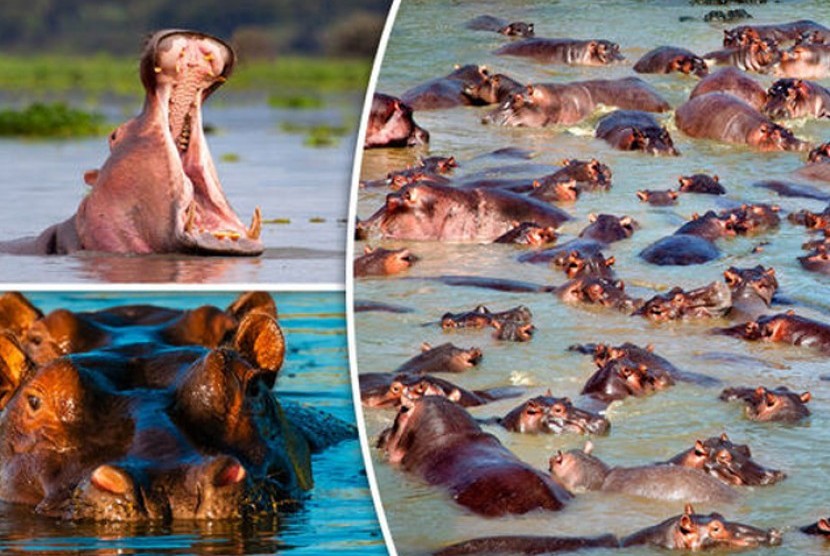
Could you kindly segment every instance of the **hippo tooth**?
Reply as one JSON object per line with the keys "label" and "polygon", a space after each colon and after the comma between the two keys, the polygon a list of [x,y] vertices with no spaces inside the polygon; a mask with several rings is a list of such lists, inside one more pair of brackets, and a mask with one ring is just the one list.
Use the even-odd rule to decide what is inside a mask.
{"label": "hippo tooth", "polygon": [[154,72],[156,73],[160,73],[162,72],[162,68],[159,66],[155,66],[154,68]]}
{"label": "hippo tooth", "polygon": [[261,232],[261,228],[262,224],[261,219],[261,211],[260,207],[256,207],[253,214],[251,224],[246,232],[247,237],[251,239],[256,240],[260,238]]}
{"label": "hippo tooth", "polygon": [[218,231],[215,231],[211,233],[216,239],[230,239],[234,241],[238,240],[242,236],[239,232],[228,230],[222,230]]}
{"label": "hippo tooth", "polygon": [[191,203],[187,210],[187,215],[184,227],[184,231],[187,233],[191,232],[195,223],[195,204]]}

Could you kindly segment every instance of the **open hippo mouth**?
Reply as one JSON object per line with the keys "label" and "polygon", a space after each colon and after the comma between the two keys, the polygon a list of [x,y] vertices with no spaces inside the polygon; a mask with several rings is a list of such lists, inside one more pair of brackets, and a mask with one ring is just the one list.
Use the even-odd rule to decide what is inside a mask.
{"label": "open hippo mouth", "polygon": [[149,253],[190,252],[201,254],[256,255],[262,253],[260,209],[256,209],[250,226],[244,226],[226,199],[207,145],[203,129],[201,108],[206,98],[226,80],[234,67],[235,56],[231,47],[219,39],[197,32],[165,29],[152,35],[146,43],[140,65],[140,75],[147,95],[141,113],[118,128],[110,137],[111,155],[100,171],[87,173],[87,181],[94,187],[78,208],[75,223],[82,248],[110,252]]}

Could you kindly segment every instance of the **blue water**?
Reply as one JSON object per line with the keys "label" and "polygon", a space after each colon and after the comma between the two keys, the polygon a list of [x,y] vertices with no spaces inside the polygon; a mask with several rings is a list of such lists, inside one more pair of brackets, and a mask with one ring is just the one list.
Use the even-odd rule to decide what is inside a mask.
{"label": "blue water", "polygon": [[[314,488],[301,511],[280,516],[280,524],[267,519],[253,522],[175,522],[169,525],[89,524],[54,521],[33,516],[29,510],[5,507],[0,509],[0,553],[62,554],[258,554],[289,553],[295,555],[329,553],[387,554],[375,514],[357,439],[330,448],[313,457]],[[281,399],[312,405],[351,423],[355,421],[348,370],[343,293],[279,293],[275,295],[288,353],[276,387]],[[185,309],[207,304],[225,307],[237,296],[233,293],[64,293],[27,293],[28,299],[45,312],[61,307],[76,311],[103,309],[114,305],[144,303]]]}

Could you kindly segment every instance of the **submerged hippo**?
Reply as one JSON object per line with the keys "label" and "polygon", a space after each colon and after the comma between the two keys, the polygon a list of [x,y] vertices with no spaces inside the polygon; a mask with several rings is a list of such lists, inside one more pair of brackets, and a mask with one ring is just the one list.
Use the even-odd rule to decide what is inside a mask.
{"label": "submerged hippo", "polygon": [[564,453],[560,451],[549,459],[549,470],[553,478],[571,492],[594,491],[614,492],[654,499],[700,502],[734,502],[738,496],[735,490],[704,472],[697,469],[672,465],[656,464],[628,467],[610,466],[592,454],[593,444],[589,441],[582,450],[576,449]]}
{"label": "submerged hippo", "polygon": [[660,125],[650,113],[634,110],[617,110],[605,116],[599,120],[596,131],[596,137],[604,140],[616,149],[627,151],[642,151],[650,154],[675,156],[679,155],[666,128]]}
{"label": "submerged hippo", "polygon": [[660,46],[643,55],[636,63],[633,68],[637,73],[667,73],[680,72],[688,75],[693,74],[698,77],[705,77],[708,73],[708,67],[703,59],[687,49],[669,46]]}
{"label": "submerged hippo", "polygon": [[482,358],[482,352],[478,347],[460,348],[449,342],[434,347],[425,342],[421,345],[421,353],[410,359],[397,368],[395,372],[421,374],[437,372],[444,372],[459,373],[464,372],[478,365]]}
{"label": "submerged hippo", "polygon": [[398,249],[372,248],[366,245],[363,255],[355,259],[353,263],[353,275],[356,277],[379,276],[386,276],[400,273],[409,269],[418,259],[410,250],[405,248]]}
{"label": "submerged hippo", "polygon": [[749,420],[767,422],[774,421],[779,422],[794,423],[802,420],[809,416],[810,412],[806,405],[811,400],[811,394],[807,392],[799,394],[790,390],[786,387],[781,387],[770,389],[760,386],[756,388],[738,387],[726,388],[718,398],[724,401],[742,400],[745,404],[745,414]]}
{"label": "submerged hippo", "polygon": [[813,348],[825,353],[830,352],[830,326],[824,323],[796,315],[792,310],[781,314],[762,316],[756,320],[728,328],[715,329],[714,333],[736,337],[751,341],[775,342],[786,343],[796,346],[801,346]]}
{"label": "submerged hippo", "polygon": [[776,46],[765,41],[754,41],[744,46],[729,47],[707,53],[702,56],[705,61],[720,65],[730,65],[745,71],[752,71],[760,73],[765,73],[771,70],[783,56]]}
{"label": "submerged hippo", "polygon": [[533,555],[572,551],[595,547],[615,548],[619,547],[619,541],[614,535],[606,534],[595,537],[564,537],[542,536],[498,536],[477,538],[459,542],[444,548],[436,552],[434,556],[451,556],[493,554],[524,554]]}
{"label": "submerged hippo", "polygon": [[809,144],[795,137],[789,130],[772,122],[755,109],[736,97],[723,93],[714,92],[693,98],[678,108],[675,114],[675,120],[679,129],[691,137],[711,139],[732,143],[745,144],[763,151],[794,150],[808,150]]}
{"label": "submerged hippo", "polygon": [[479,515],[491,517],[525,513],[535,510],[560,510],[571,497],[565,490],[540,471],[521,461],[492,435],[483,432],[473,417],[462,408],[442,397],[426,396],[401,408],[392,426],[381,433],[378,444],[389,462],[433,485],[438,486],[447,491],[455,502]]}
{"label": "submerged hippo", "polygon": [[[145,306],[126,306],[90,313],[78,313],[78,322],[105,332],[107,339],[100,349],[76,350],[77,342],[62,343],[62,352],[47,359],[42,352],[31,358],[27,352],[36,332],[60,340],[59,322],[37,329],[39,318],[19,340],[20,352],[2,351],[4,376],[12,391],[4,399],[0,420],[0,500],[30,506],[39,514],[73,520],[118,521],[169,521],[173,519],[227,519],[265,515],[296,504],[313,485],[310,450],[326,445],[319,431],[336,429],[335,423],[321,424],[317,434],[304,432],[314,415],[290,415],[270,392],[284,359],[285,347],[273,302],[266,294],[245,295],[224,311],[214,307],[205,327],[204,314]],[[33,363],[42,355],[45,363]],[[60,322],[69,321],[65,311]]]}
{"label": "submerged hippo", "polygon": [[626,359],[613,359],[598,369],[586,382],[580,393],[605,403],[624,399],[629,396],[641,397],[667,388],[673,385],[674,381],[670,374],[658,371],[653,371],[643,364],[638,364]]}
{"label": "submerged hippo", "polygon": [[788,51],[782,52],[780,56],[780,61],[776,67],[775,73],[779,76],[806,79],[822,79],[830,75],[830,44],[804,44],[795,46]]}
{"label": "submerged hippo", "polygon": [[461,66],[456,66],[454,71],[443,77],[433,79],[405,91],[401,96],[402,101],[414,110],[425,110],[449,108],[461,105],[469,105],[473,103],[465,92],[469,88],[473,88],[481,84],[489,74],[485,66],[471,64]]}
{"label": "submerged hippo", "polygon": [[473,30],[493,31],[508,36],[530,37],[534,36],[534,24],[520,21],[512,22],[489,15],[483,15],[474,18],[466,23],[466,27]]}
{"label": "submerged hippo", "polygon": [[726,484],[737,485],[757,486],[774,484],[786,478],[786,474],[779,470],[766,468],[752,459],[749,446],[745,445],[734,444],[724,432],[719,436],[711,437],[703,441],[697,440],[692,447],[672,457],[664,463],[689,467],[703,470]]}
{"label": "submerged hippo", "polygon": [[821,43],[830,38],[830,29],[811,20],[800,20],[792,22],[762,25],[743,25],[730,29],[724,30],[724,37],[723,42],[724,46],[736,46],[743,45],[760,40],[768,40],[777,43],[798,40],[806,34],[813,34],[817,37],[822,38]]}
{"label": "submerged hippo", "polygon": [[448,186],[424,184],[416,184],[403,187],[400,191],[387,195],[385,206],[363,223],[365,227],[377,228],[383,237],[393,239],[437,241],[467,241],[490,242],[512,229],[515,222],[533,222],[539,226],[557,228],[571,217],[562,210],[539,201],[506,191],[490,189],[459,189]]}
{"label": "submerged hippo", "polygon": [[680,176],[678,179],[679,187],[679,191],[685,193],[707,194],[716,195],[722,195],[726,193],[726,189],[720,184],[718,175],[711,175],[699,173],[687,176]]}
{"label": "submerged hippo", "polygon": [[584,40],[568,39],[529,38],[508,44],[496,50],[494,54],[524,57],[529,57],[543,63],[577,65],[600,66],[612,64],[624,60],[624,56],[620,52],[620,48],[618,44],[606,40],[594,39]]}
{"label": "submerged hippo", "polygon": [[730,267],[724,273],[725,282],[730,288],[732,300],[732,307],[729,313],[730,318],[741,319],[754,319],[766,312],[770,306],[778,285],[774,268],[766,268],[761,265],[751,268],[744,268]]}
{"label": "submerged hippo", "polygon": [[227,43],[203,33],[177,30],[164,30],[149,36],[141,56],[140,77],[146,92],[144,107],[139,115],[118,127],[109,137],[110,155],[100,170],[88,171],[84,179],[92,187],[72,217],[47,229],[36,238],[26,238],[0,244],[0,250],[20,254],[65,254],[82,250],[127,253],[187,253],[254,256],[262,253],[260,211],[256,208],[250,227],[244,226],[226,200],[207,146],[202,123],[202,103],[229,77],[235,62],[234,52]]}
{"label": "submerged hippo", "polygon": [[667,549],[678,549],[692,551],[711,549],[743,549],[761,546],[775,546],[781,544],[781,532],[775,529],[765,530],[735,522],[727,521],[720,513],[711,513],[707,515],[696,514],[691,504],[687,504],[683,514],[672,517],[656,525],[644,529],[621,539],[621,546],[626,547],[644,545],[649,545]]}
{"label": "submerged hippo", "polygon": [[499,388],[484,390],[467,390],[447,380],[426,374],[410,373],[365,373],[359,375],[359,381],[362,404],[369,407],[384,408],[399,408],[404,401],[410,402],[425,396],[441,396],[463,407],[470,407],[482,405],[504,398],[517,397],[521,391],[509,388]]}
{"label": "submerged hippo", "polygon": [[541,433],[558,434],[566,432],[575,432],[581,434],[593,434],[600,435],[607,434],[610,427],[609,421],[604,417],[598,414],[575,407],[567,397],[555,398],[549,389],[544,395],[535,397],[519,405],[502,418],[498,418],[496,422],[509,431],[530,434],[537,434]]}
{"label": "submerged hippo", "polygon": [[767,100],[767,92],[759,83],[737,68],[729,66],[712,73],[700,81],[690,93],[690,99],[711,92],[720,92],[730,94],[739,98],[757,110],[761,111]]}
{"label": "submerged hippo", "polygon": [[638,190],[636,193],[638,199],[651,205],[652,206],[669,206],[677,204],[677,200],[679,196],[678,192],[671,189],[666,190]]}
{"label": "submerged hippo", "polygon": [[633,314],[645,317],[655,322],[662,322],[672,320],[690,318],[715,318],[723,316],[730,311],[732,304],[731,289],[723,282],[713,282],[707,285],[692,290],[686,291],[679,287],[673,288],[665,294],[659,294],[648,300]]}
{"label": "submerged hippo", "polygon": [[407,147],[427,144],[429,140],[429,133],[414,121],[411,107],[398,98],[380,93],[374,93],[364,143],[364,148],[396,147]]}

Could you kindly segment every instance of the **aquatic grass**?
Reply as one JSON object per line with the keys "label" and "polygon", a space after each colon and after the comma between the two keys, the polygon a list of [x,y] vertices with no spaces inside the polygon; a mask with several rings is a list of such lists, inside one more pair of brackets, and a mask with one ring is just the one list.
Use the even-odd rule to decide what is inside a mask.
{"label": "aquatic grass", "polygon": [[101,135],[106,131],[105,125],[106,121],[102,115],[71,108],[63,103],[55,103],[49,104],[35,103],[22,110],[7,109],[0,111],[0,135],[5,136],[40,137],[79,137]]}
{"label": "aquatic grass", "polygon": [[240,155],[236,153],[228,152],[229,153],[224,153],[219,157],[222,162],[234,163],[240,161]]}
{"label": "aquatic grass", "polygon": [[310,147],[325,147],[337,145],[340,138],[348,134],[349,130],[348,126],[333,126],[326,124],[317,124],[307,125],[294,122],[281,122],[280,129],[284,132],[289,133],[306,134],[303,144]]}
{"label": "aquatic grass", "polygon": [[322,99],[316,96],[306,95],[297,95],[271,94],[268,98],[267,102],[269,106],[274,108],[297,109],[318,109],[323,107],[324,103]]}

